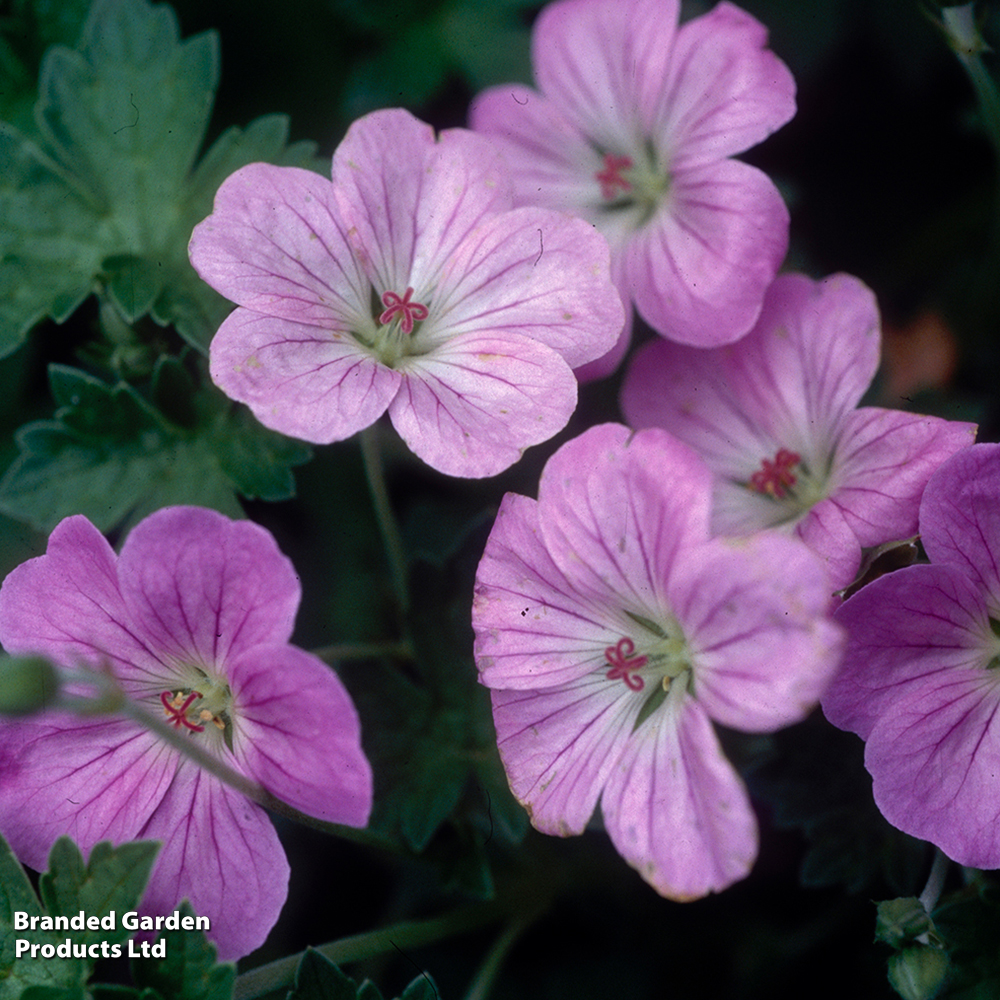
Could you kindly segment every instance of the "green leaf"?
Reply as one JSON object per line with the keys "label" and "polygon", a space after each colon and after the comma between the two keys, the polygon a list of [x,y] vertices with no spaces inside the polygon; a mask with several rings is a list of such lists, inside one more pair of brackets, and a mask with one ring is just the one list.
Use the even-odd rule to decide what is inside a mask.
{"label": "green leaf", "polygon": [[294,988],[287,994],[287,1000],[357,1000],[358,988],[356,983],[318,951],[310,948],[305,951],[296,971]]}
{"label": "green leaf", "polygon": [[397,1000],[440,1000],[440,995],[432,979],[425,973],[411,982]]}
{"label": "green leaf", "polygon": [[52,46],[43,62],[36,113],[41,128],[37,140],[9,126],[0,126],[0,322],[0,357],[16,349],[34,324],[47,315],[61,322],[94,290],[131,322],[149,313],[160,325],[174,324],[182,336],[203,351],[230,306],[196,276],[185,250],[193,227],[208,214],[219,182],[236,168],[257,160],[315,168],[312,144],[287,145],[287,120],[273,115],[224,134],[196,168],[194,163],[211,111],[218,75],[218,40],[211,32],[181,42],[172,8],[144,0],[96,0],[86,22],[78,48]]}
{"label": "green leaf", "polygon": [[[40,877],[39,888],[42,900],[49,913],[73,916],[82,911],[89,916],[101,917],[113,912],[119,914],[136,908],[142,896],[159,847],[156,842],[132,842],[113,848],[109,842],[98,843],[92,850],[86,866],[78,847],[65,835],[54,844],[49,857],[49,871]],[[129,935],[116,918],[114,929],[72,931],[75,941],[88,944],[104,941],[123,941]]]}
{"label": "green leaf", "polygon": [[[230,963],[219,964],[216,959],[216,947],[208,941],[203,931],[178,930],[162,932],[160,940],[165,942],[166,957],[161,959],[144,957],[131,962],[133,979],[138,987],[154,990],[169,1000],[231,1000],[235,978],[235,965]],[[186,900],[178,907],[182,916],[194,916],[194,911]]]}

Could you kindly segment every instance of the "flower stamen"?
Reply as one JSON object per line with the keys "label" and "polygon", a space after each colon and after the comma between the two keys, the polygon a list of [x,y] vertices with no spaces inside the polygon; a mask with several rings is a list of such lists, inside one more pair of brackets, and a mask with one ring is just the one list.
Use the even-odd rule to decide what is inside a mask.
{"label": "flower stamen", "polygon": [[780,499],[785,497],[789,489],[795,485],[797,478],[792,471],[801,460],[801,455],[782,447],[777,453],[773,461],[764,458],[760,469],[751,476],[748,486],[753,490]]}
{"label": "flower stamen", "polygon": [[[170,692],[162,692],[159,697],[171,724],[178,728],[183,726],[192,731],[197,732],[204,732],[204,726],[198,725],[190,721],[187,717],[187,711],[193,702],[202,697],[198,691],[192,691],[185,700],[183,691],[178,691],[170,700]],[[205,715],[203,710],[201,716]]]}
{"label": "flower stamen", "polygon": [[621,188],[623,193],[632,190],[632,183],[622,175],[621,171],[633,168],[633,160],[627,156],[618,156],[609,153],[604,156],[604,164],[603,169],[595,173],[595,178],[600,184],[602,197],[609,201],[617,197],[617,189]]}
{"label": "flower stamen", "polygon": [[428,307],[421,303],[410,301],[414,291],[413,287],[407,287],[402,297],[392,291],[385,291],[381,297],[382,304],[387,308],[378,316],[378,322],[384,325],[392,321],[396,316],[400,315],[400,328],[404,334],[409,334],[413,331],[415,321],[425,320],[429,314]]}
{"label": "flower stamen", "polygon": [[647,663],[649,658],[643,655],[634,656],[635,650],[634,642],[629,637],[622,637],[616,645],[607,647],[605,651],[605,658],[611,668],[606,675],[607,679],[614,680],[621,679],[632,691],[641,691],[644,686],[644,680],[629,671],[641,670]]}

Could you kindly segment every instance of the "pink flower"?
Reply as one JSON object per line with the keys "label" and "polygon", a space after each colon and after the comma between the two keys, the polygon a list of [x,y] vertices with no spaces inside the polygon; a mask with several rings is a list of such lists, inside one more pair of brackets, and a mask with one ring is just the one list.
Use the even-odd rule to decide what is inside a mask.
{"label": "pink flower", "polygon": [[959,864],[988,869],[1000,868],[1000,784],[1000,511],[1000,444],[974,446],[946,461],[929,480],[920,507],[920,536],[931,562],[902,569],[872,581],[844,603],[835,616],[848,630],[849,640],[842,669],[823,700],[823,710],[832,723],[865,739],[865,764],[872,776],[875,802],[887,819],[901,830],[931,842]]}
{"label": "pink flower", "polygon": [[665,432],[602,424],[566,444],[549,460],[542,474],[537,501],[510,493],[505,497],[478,570],[473,616],[480,681],[491,690],[499,749],[512,790],[541,832],[566,836],[581,833],[600,799],[605,825],[617,850],[660,894],[685,901],[722,889],[747,874],[757,853],[757,827],[745,788],[720,749],[711,721],[745,731],[771,731],[804,718],[838,665],[842,631],[827,618],[830,585],[819,559],[798,541],[772,532],[736,541],[709,538],[710,472],[694,453]]}
{"label": "pink flower", "polygon": [[[678,28],[678,0],[560,0],[544,8],[533,30],[533,64],[539,92],[516,84],[489,89],[474,100],[470,115],[471,127],[494,138],[512,168],[519,204],[541,204],[577,214],[597,227],[611,243],[613,275],[624,302],[634,302],[641,316],[663,336],[707,348],[735,341],[751,328],[760,310],[763,294],[784,258],[788,240],[788,212],[776,188],[760,170],[730,158],[763,140],[794,116],[794,82],[785,65],[766,49],[766,28],[740,9],[725,2]],[[617,366],[628,344],[627,332],[614,352],[586,374],[603,374]]]}
{"label": "pink flower", "polygon": [[[167,718],[199,744],[296,809],[331,822],[363,827],[371,807],[371,770],[359,744],[359,717],[333,670],[289,642],[301,591],[293,568],[264,528],[201,508],[173,507],[154,512],[131,531],[118,557],[86,517],[67,517],[52,532],[46,554],[16,567],[0,588],[0,639],[8,653],[39,653],[66,667],[108,667],[128,696]],[[222,959],[235,959],[260,946],[276,920],[287,894],[289,864],[264,810],[192,763],[152,733],[127,720],[58,712],[0,725],[0,830],[24,863],[43,870],[51,844],[66,833],[86,851],[100,840],[156,839],[163,842],[142,906],[147,913],[170,913],[185,896],[209,922]]]}
{"label": "pink flower", "polygon": [[247,404],[265,426],[317,444],[346,439],[387,412],[402,438],[426,463],[448,474],[469,477],[494,475],[515,462],[525,447],[548,439],[566,424],[576,405],[577,382],[571,370],[607,352],[621,330],[624,315],[610,279],[608,247],[587,224],[545,209],[513,209],[509,185],[488,141],[462,129],[443,132],[435,142],[433,130],[402,110],[386,110],[355,121],[334,155],[332,182],[303,169],[252,164],[231,175],[218,190],[213,214],[194,229],[189,256],[201,277],[240,306],[223,323],[211,345],[211,377],[231,397]]}
{"label": "pink flower", "polygon": [[633,427],[662,426],[695,448],[717,475],[712,529],[719,534],[746,534],[774,526],[794,531],[827,560],[835,588],[848,587],[860,567],[863,548],[914,535],[921,493],[931,473],[949,456],[973,443],[975,425],[891,410],[857,406],[875,374],[879,359],[879,315],[873,294],[858,279],[839,274],[816,283],[800,275],[784,275],[772,284],[756,327],[739,343],[707,352],[657,340],[637,352],[623,385],[622,406]]}

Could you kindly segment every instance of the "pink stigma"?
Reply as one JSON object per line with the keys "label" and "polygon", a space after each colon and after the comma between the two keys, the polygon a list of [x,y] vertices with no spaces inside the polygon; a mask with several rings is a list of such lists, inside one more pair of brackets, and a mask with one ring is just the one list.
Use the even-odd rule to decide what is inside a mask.
{"label": "pink stigma", "polygon": [[644,679],[628,672],[641,669],[647,664],[649,658],[643,655],[633,656],[635,649],[633,641],[627,637],[622,637],[616,645],[607,647],[605,651],[605,658],[612,668],[606,675],[608,679],[613,680],[621,679],[631,690],[638,691],[644,688]]}
{"label": "pink stigma", "polygon": [[750,489],[781,499],[786,495],[787,490],[795,484],[797,480],[792,470],[801,460],[800,455],[787,449],[782,448],[777,453],[773,462],[765,458],[762,462],[762,467],[750,477]]}
{"label": "pink stigma", "polygon": [[378,318],[379,324],[386,324],[401,313],[400,326],[402,332],[408,334],[412,332],[415,321],[426,319],[429,313],[428,308],[419,302],[410,302],[414,289],[408,286],[402,298],[394,292],[388,290],[382,294],[381,301],[387,307]]}
{"label": "pink stigma", "polygon": [[189,721],[187,717],[187,710],[194,701],[201,697],[200,693],[194,691],[182,702],[182,692],[178,692],[171,700],[168,692],[161,692],[160,699],[171,723],[177,728],[184,726],[194,732],[204,732],[204,726],[198,725]]}
{"label": "pink stigma", "polygon": [[617,194],[617,188],[621,188],[623,192],[631,191],[632,187],[631,183],[621,174],[622,170],[630,169],[633,165],[633,161],[627,156],[617,156],[609,153],[604,155],[604,168],[595,174],[595,178],[600,184],[602,197],[606,200],[613,200]]}

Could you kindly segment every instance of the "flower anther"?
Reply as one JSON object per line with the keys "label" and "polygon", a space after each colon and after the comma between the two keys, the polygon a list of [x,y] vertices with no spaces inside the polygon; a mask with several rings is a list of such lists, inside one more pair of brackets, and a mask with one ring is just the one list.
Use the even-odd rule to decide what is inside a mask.
{"label": "flower anther", "polygon": [[188,719],[187,714],[189,708],[194,701],[201,699],[200,692],[192,691],[185,699],[183,691],[178,691],[170,699],[170,692],[161,692],[160,700],[171,723],[178,729],[182,726],[194,732],[204,732],[204,726],[195,724]]}
{"label": "flower anther", "polygon": [[630,637],[622,637],[615,646],[608,646],[605,651],[605,658],[611,668],[606,675],[609,680],[616,680],[621,679],[631,690],[638,691],[642,690],[644,686],[644,680],[629,671],[637,671],[648,664],[648,657],[643,655],[635,656],[635,645]]}
{"label": "flower anther", "polygon": [[410,302],[414,291],[413,287],[407,287],[402,297],[392,291],[387,291],[382,294],[381,300],[386,309],[378,316],[378,322],[384,325],[390,323],[397,315],[401,317],[399,321],[402,332],[409,335],[413,330],[415,321],[425,320],[429,314],[427,306],[418,302]]}
{"label": "flower anther", "polygon": [[607,152],[604,157],[604,164],[603,169],[595,173],[595,178],[600,184],[602,197],[608,201],[615,199],[618,193],[617,189],[621,188],[622,192],[632,191],[632,183],[622,175],[622,170],[629,170],[634,166],[631,158],[623,155],[617,156]]}
{"label": "flower anther", "polygon": [[781,499],[785,497],[788,490],[796,484],[798,478],[792,471],[802,459],[798,453],[782,448],[777,453],[773,461],[764,458],[760,469],[750,477],[749,487],[757,492]]}

